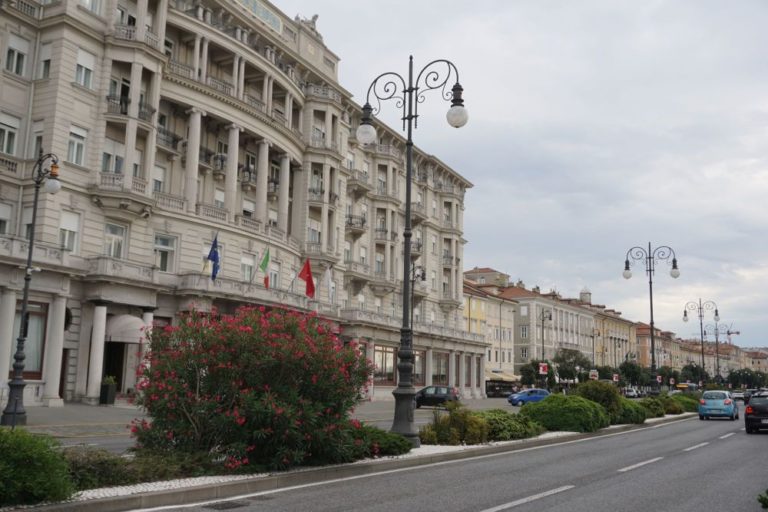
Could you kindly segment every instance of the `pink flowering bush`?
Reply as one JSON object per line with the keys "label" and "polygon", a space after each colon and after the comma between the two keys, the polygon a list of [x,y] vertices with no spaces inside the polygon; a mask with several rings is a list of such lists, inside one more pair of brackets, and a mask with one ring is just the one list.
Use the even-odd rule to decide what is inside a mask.
{"label": "pink flowering bush", "polygon": [[158,327],[148,333],[150,350],[139,372],[137,403],[145,408],[152,421],[135,422],[132,429],[140,447],[151,450],[202,451],[231,471],[252,471],[260,467],[283,468],[296,465],[344,462],[371,455],[372,448],[366,428],[348,417],[359,398],[373,368],[354,344],[344,345],[332,331],[329,324],[315,315],[286,310],[248,307],[229,315],[191,313],[182,317],[178,326]]}

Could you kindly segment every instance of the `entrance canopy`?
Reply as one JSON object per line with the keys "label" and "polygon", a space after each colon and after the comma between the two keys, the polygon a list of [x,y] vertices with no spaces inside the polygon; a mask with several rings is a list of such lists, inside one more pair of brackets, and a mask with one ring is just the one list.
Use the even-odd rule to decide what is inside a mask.
{"label": "entrance canopy", "polygon": [[116,342],[137,344],[141,343],[144,333],[145,325],[141,318],[125,314],[110,317],[107,321],[105,336],[105,340],[109,342]]}
{"label": "entrance canopy", "polygon": [[502,381],[515,382],[520,381],[521,377],[513,374],[496,369],[492,369],[486,368],[485,372],[485,376],[487,380],[498,380]]}

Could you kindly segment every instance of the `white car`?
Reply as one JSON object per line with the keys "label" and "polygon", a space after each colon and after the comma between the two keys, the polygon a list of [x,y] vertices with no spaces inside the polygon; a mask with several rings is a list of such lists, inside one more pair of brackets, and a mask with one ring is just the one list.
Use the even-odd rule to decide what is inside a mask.
{"label": "white car", "polygon": [[731,397],[735,400],[739,400],[744,401],[745,399],[744,392],[742,391],[734,391],[731,393]]}
{"label": "white car", "polygon": [[639,398],[640,395],[639,395],[638,391],[634,388],[625,388],[621,391],[623,391],[623,395],[627,398]]}

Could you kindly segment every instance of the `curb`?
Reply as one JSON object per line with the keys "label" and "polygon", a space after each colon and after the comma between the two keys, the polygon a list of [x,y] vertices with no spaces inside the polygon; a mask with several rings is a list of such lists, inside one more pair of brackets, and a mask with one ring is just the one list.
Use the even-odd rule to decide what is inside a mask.
{"label": "curb", "polygon": [[382,471],[407,468],[448,461],[465,459],[485,455],[517,451],[534,447],[556,444],[568,441],[598,437],[610,434],[632,431],[695,418],[696,413],[684,413],[680,415],[661,419],[651,424],[633,425],[624,425],[591,433],[577,433],[549,439],[533,440],[522,440],[514,444],[472,447],[465,450],[401,459],[378,460],[300,470],[235,481],[148,492],[131,495],[26,507],[37,512],[120,512],[140,509],[187,504],[199,501],[211,501],[294,486],[310,484],[353,476],[358,476]]}

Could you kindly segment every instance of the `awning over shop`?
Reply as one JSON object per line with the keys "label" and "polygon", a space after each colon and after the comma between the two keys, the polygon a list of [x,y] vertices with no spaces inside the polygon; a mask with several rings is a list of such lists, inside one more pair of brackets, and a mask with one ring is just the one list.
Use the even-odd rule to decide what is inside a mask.
{"label": "awning over shop", "polygon": [[496,369],[492,369],[486,368],[485,373],[486,380],[498,380],[512,382],[520,381],[521,377],[513,374]]}
{"label": "awning over shop", "polygon": [[141,318],[125,314],[127,315],[119,315],[110,317],[107,321],[105,335],[106,342],[117,342],[139,344],[143,338],[145,325]]}

